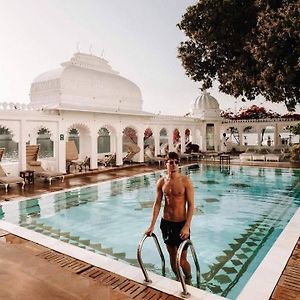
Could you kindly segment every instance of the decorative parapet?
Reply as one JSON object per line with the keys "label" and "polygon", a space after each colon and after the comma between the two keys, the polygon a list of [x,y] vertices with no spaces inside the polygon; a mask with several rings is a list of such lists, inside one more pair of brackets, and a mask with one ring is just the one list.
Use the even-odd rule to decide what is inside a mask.
{"label": "decorative parapet", "polygon": [[0,102],[0,111],[17,111],[15,110],[24,111],[37,111],[42,110],[33,107],[29,104],[22,103],[6,102]]}
{"label": "decorative parapet", "polygon": [[225,119],[222,120],[222,124],[231,123],[254,123],[261,122],[259,123],[266,122],[283,122],[300,121],[293,118],[269,118],[265,119],[243,119],[239,120]]}
{"label": "decorative parapet", "polygon": [[191,121],[195,121],[199,120],[197,118],[193,118],[189,116],[182,116],[166,115],[156,115],[149,118],[152,120],[158,120],[163,121],[161,120],[166,120],[170,121],[168,120],[181,121],[187,121],[187,120]]}

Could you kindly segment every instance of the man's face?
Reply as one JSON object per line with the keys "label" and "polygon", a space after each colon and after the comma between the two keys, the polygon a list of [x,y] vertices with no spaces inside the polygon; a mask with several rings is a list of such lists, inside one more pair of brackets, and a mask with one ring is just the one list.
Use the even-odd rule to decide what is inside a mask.
{"label": "man's face", "polygon": [[177,159],[168,159],[166,162],[167,169],[172,172],[173,172],[177,171],[177,167],[179,162]]}

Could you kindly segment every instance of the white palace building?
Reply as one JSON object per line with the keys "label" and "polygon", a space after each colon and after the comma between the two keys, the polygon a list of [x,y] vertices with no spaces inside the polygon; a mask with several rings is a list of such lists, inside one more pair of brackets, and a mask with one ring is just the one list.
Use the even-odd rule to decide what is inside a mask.
{"label": "white palace building", "polygon": [[[29,105],[14,103],[0,103],[0,147],[6,147],[6,153],[2,160],[4,169],[13,174],[26,169],[26,144],[44,144],[49,146],[41,148],[40,157],[45,168],[51,170],[66,172],[66,141],[72,139],[76,141],[80,158],[90,157],[90,167],[95,170],[98,166],[98,159],[109,153],[116,153],[116,165],[122,165],[124,156],[126,152],[126,144],[131,142],[136,143],[141,150],[151,143],[155,155],[161,154],[162,145],[168,145],[170,151],[180,144],[180,151],[184,152],[187,141],[199,145],[200,151],[221,151],[221,142],[222,134],[226,133],[231,142],[231,146],[238,150],[243,150],[251,144],[244,142],[244,133],[248,130],[257,135],[257,141],[262,141],[262,132],[267,129],[272,131],[272,148],[282,144],[281,138],[289,126],[297,124],[297,121],[283,119],[261,120],[247,120],[239,121],[225,120],[220,117],[219,102],[206,91],[192,103],[190,112],[188,116],[173,116],[153,114],[142,110],[142,92],[136,84],[118,74],[105,59],[93,55],[81,53],[76,53],[69,61],[62,63],[61,67],[46,72],[36,77],[31,86]],[[134,161],[144,162],[144,151],[140,151],[134,156]],[[256,143],[256,147],[263,146],[263,143]],[[124,131],[131,134],[125,136]]]}

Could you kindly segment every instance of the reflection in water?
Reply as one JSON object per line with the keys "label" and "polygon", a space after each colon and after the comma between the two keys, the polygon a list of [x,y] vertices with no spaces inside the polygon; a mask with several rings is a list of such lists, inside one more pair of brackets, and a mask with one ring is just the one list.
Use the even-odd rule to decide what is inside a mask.
{"label": "reflection in water", "polygon": [[66,209],[84,204],[88,202],[93,202],[97,200],[98,198],[98,191],[97,187],[89,187],[85,189],[78,189],[63,193],[54,195],[54,208],[56,212],[58,212],[64,209]]}
{"label": "reflection in water", "polygon": [[1,205],[0,206],[0,220],[3,219],[4,215],[3,209]]}
{"label": "reflection in water", "polygon": [[123,188],[123,181],[117,180],[119,181],[112,181],[111,184],[111,196],[114,196],[122,194]]}
{"label": "reflection in water", "polygon": [[19,202],[20,219],[20,223],[27,222],[25,221],[29,218],[35,218],[40,216],[41,209],[40,211],[39,197],[34,199],[31,199],[24,201]]}
{"label": "reflection in water", "polygon": [[231,168],[230,170],[230,165],[220,165],[220,173],[224,174],[225,175],[230,175]]}

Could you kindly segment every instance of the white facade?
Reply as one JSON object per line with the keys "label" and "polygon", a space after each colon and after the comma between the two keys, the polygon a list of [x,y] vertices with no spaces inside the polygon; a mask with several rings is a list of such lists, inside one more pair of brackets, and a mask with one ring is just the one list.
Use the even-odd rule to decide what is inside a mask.
{"label": "white facade", "polygon": [[[200,150],[205,151],[210,150],[219,152],[222,133],[232,126],[237,127],[242,130],[249,124],[234,122],[228,123],[221,119],[219,105],[217,100],[205,92],[192,103],[190,117],[158,115],[142,111],[142,95],[140,89],[131,81],[122,77],[110,67],[106,60],[89,54],[76,53],[70,61],[63,63],[61,68],[41,74],[34,81],[31,86],[30,105],[22,105],[15,103],[0,103],[0,126],[8,129],[13,136],[13,140],[18,143],[19,160],[15,163],[11,174],[26,169],[26,143],[37,144],[38,131],[42,128],[46,128],[50,134],[53,144],[54,154],[52,158],[43,159],[44,167],[65,172],[66,166],[66,159],[65,146],[71,129],[76,129],[79,133],[80,145],[79,154],[82,159],[88,155],[91,159],[91,169],[97,168],[97,160],[99,156],[97,148],[99,130],[105,127],[110,133],[110,152],[116,153],[117,165],[122,165],[124,156],[123,149],[123,130],[129,127],[135,130],[137,137],[137,143],[140,149],[144,149],[144,134],[147,128],[152,130],[156,156],[160,153],[161,139],[160,133],[163,129],[167,134],[164,138],[167,142],[170,150],[174,149],[173,136],[174,129],[178,131],[180,136],[181,152],[185,152],[186,132],[189,132],[188,140],[200,146]],[[135,161],[144,162],[144,152],[140,151],[135,157]],[[259,132],[266,124],[262,123],[253,123]],[[281,124],[279,119],[276,126],[278,130],[287,124]]]}

